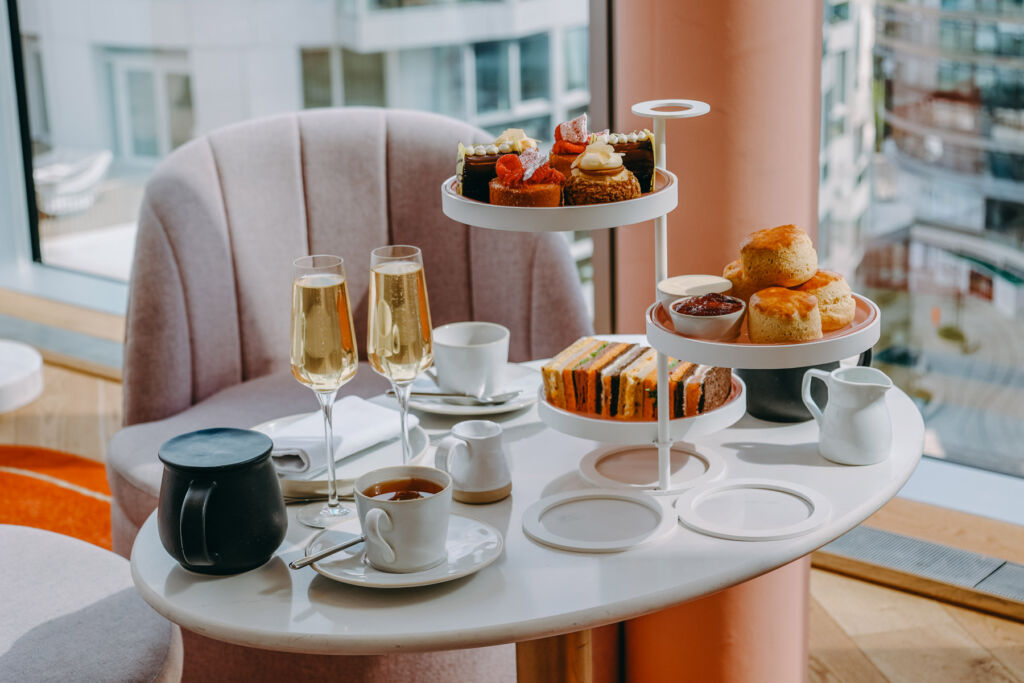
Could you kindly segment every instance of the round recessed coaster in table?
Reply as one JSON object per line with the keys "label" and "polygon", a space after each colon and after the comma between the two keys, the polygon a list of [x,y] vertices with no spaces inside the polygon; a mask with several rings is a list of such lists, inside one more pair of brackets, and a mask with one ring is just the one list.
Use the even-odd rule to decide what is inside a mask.
{"label": "round recessed coaster in table", "polygon": [[699,450],[690,444],[678,443],[672,446],[670,453],[671,470],[670,487],[664,491],[658,490],[658,448],[652,445],[612,446],[590,451],[580,462],[579,470],[584,479],[598,487],[616,489],[643,490],[656,494],[674,495],[720,478],[725,471],[724,460],[705,448]]}
{"label": "round recessed coaster in table", "polygon": [[558,494],[541,499],[529,507],[523,514],[523,529],[527,536],[540,543],[559,549],[580,552],[619,552],[661,538],[677,525],[667,503],[643,493],[606,489],[589,489]]}
{"label": "round recessed coaster in table", "polygon": [[805,534],[821,526],[829,519],[831,507],[829,501],[822,493],[798,484],[773,480],[748,478],[712,483],[689,490],[680,497],[675,504],[679,519],[685,526],[704,534],[732,540],[758,541],[786,539]]}

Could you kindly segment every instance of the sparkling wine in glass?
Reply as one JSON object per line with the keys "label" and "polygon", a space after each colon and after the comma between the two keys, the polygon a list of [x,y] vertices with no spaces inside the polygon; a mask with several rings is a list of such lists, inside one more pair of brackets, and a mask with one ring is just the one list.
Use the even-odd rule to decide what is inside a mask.
{"label": "sparkling wine in glass", "polygon": [[340,257],[328,255],[315,255],[296,258],[293,267],[291,323],[291,370],[294,378],[315,392],[323,414],[328,477],[328,499],[325,503],[308,505],[299,510],[296,518],[305,525],[321,528],[329,526],[351,512],[339,504],[335,471],[332,408],[339,389],[356,374],[358,358],[343,262]]}
{"label": "sparkling wine in glass", "polygon": [[412,383],[416,376],[432,364],[431,322],[421,252],[417,246],[395,245],[375,249],[371,254],[371,269],[367,352],[370,363],[374,370],[390,380],[400,408],[403,463],[408,463],[412,457],[407,428],[408,402]]}

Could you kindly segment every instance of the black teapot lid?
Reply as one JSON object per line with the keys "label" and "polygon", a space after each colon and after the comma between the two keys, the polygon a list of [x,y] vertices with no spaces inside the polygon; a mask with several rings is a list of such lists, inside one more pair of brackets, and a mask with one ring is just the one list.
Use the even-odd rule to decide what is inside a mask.
{"label": "black teapot lid", "polygon": [[255,463],[269,456],[274,443],[269,437],[257,431],[232,428],[209,428],[179,435],[167,441],[159,448],[158,456],[161,461],[172,468],[209,471],[217,471],[235,468]]}

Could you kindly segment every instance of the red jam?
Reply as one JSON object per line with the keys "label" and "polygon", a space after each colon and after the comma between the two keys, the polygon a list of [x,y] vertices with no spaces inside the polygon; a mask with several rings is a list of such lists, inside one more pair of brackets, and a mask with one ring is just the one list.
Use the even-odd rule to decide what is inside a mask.
{"label": "red jam", "polygon": [[673,303],[673,308],[677,313],[694,316],[718,316],[732,314],[742,309],[742,303],[735,298],[717,293],[711,293],[693,297]]}

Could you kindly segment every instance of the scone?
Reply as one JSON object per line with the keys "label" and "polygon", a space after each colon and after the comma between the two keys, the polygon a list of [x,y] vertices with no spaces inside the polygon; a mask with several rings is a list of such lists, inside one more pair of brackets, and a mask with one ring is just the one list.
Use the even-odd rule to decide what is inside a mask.
{"label": "scone", "polygon": [[811,294],[817,298],[823,332],[830,332],[841,328],[852,322],[855,314],[856,304],[849,286],[842,275],[831,271],[823,270],[818,270],[812,278],[795,289],[799,291]]}
{"label": "scone", "polygon": [[723,277],[732,282],[732,288],[727,294],[741,299],[746,302],[749,301],[750,297],[758,288],[751,283],[745,278],[741,262],[738,258],[737,260],[727,264],[723,272]]}
{"label": "scone", "polygon": [[792,225],[786,225],[773,228],[756,231],[745,238],[741,246],[741,260],[744,276],[757,289],[773,286],[788,287],[795,287],[809,280],[817,270],[817,257],[810,237],[802,230]]}
{"label": "scone", "polygon": [[780,287],[771,287],[757,291],[751,296],[747,314],[748,336],[752,343],[787,343],[814,340],[822,337],[821,316],[818,307],[818,301],[814,295]]}

